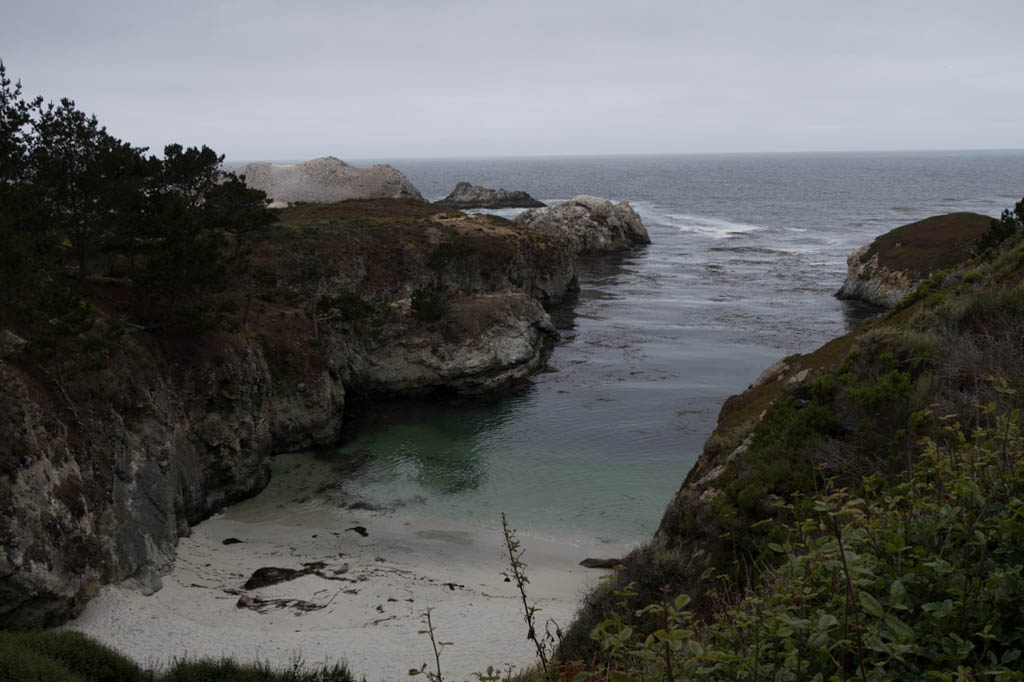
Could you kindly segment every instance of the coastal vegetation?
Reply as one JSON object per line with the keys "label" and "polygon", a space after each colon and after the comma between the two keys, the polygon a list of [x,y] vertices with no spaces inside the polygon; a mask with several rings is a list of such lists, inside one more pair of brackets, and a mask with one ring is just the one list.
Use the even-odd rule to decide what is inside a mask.
{"label": "coastal vegetation", "polygon": [[0,632],[0,681],[9,682],[352,682],[356,679],[343,664],[307,666],[297,659],[287,670],[275,670],[264,664],[240,664],[229,659],[217,660],[181,660],[164,670],[145,669],[114,650],[79,633],[71,632]]}
{"label": "coastal vegetation", "polygon": [[979,245],[996,234],[1000,245],[933,275],[902,306],[810,354],[786,358],[777,373],[728,401],[700,460],[669,507],[652,542],[629,555],[615,577],[589,597],[560,645],[560,661],[572,663],[579,679],[1019,679],[1024,636],[1020,629],[1021,501],[1024,497],[1021,392],[1024,388],[1024,305],[1022,224],[1016,213],[1007,212],[980,237]]}
{"label": "coastal vegetation", "polygon": [[[221,168],[222,158],[210,149],[169,145],[160,159],[113,137],[67,100],[45,107],[0,73],[0,296],[0,381],[6,395],[0,461],[3,545],[15,549],[0,573],[0,626],[53,626],[82,607],[102,581],[151,580],[151,564],[168,561],[179,533],[223,505],[251,494],[266,483],[269,454],[337,440],[345,396],[496,390],[539,366],[552,334],[541,305],[558,301],[574,284],[574,240],[493,218],[469,216],[410,200],[357,201],[269,210],[264,196]],[[698,462],[669,506],[653,541],[624,558],[622,568],[589,597],[552,657],[526,597],[524,549],[507,534],[511,571],[544,669],[522,677],[574,680],[779,679],[1021,679],[1024,542],[1024,412],[1024,246],[1021,203],[965,238],[978,256],[927,263],[928,278],[893,311],[807,355],[787,357],[775,373],[727,402]],[[0,632],[0,680],[349,680],[343,667],[278,672],[226,662],[183,663],[163,672],[145,671],[112,651],[73,633]],[[516,323],[534,333],[528,352],[480,378],[448,366],[373,374],[402,345],[469,352]],[[880,241],[879,261],[901,243]]]}
{"label": "coastal vegetation", "polygon": [[81,610],[101,585],[129,580],[154,591],[174,560],[178,539],[195,523],[267,486],[271,455],[339,443],[348,405],[361,399],[437,394],[472,395],[507,390],[540,367],[557,335],[544,307],[561,301],[575,286],[576,253],[570,238],[516,227],[498,218],[468,215],[412,199],[373,199],[269,209],[265,196],[222,167],[222,157],[207,147],[166,146],[159,158],[117,139],[68,100],[52,106],[26,97],[4,72],[0,110],[2,128],[0,202],[0,449],[0,628],[57,626]]}

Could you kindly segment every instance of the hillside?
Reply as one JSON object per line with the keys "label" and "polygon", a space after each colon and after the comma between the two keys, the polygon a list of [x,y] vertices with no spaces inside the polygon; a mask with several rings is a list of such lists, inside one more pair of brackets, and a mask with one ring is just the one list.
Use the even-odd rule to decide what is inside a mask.
{"label": "hillside", "polygon": [[597,661],[630,673],[629,679],[668,679],[684,670],[694,679],[823,676],[917,679],[958,668],[1012,680],[1022,648],[1018,575],[1024,554],[1019,516],[1024,473],[1020,394],[1024,388],[1024,242],[1020,230],[1021,204],[990,228],[1006,240],[973,259],[937,272],[892,312],[808,354],[788,357],[768,369],[747,391],[726,401],[704,452],[669,505],[651,542],[628,556],[616,579],[590,596],[559,650],[564,660]]}
{"label": "hillside", "polygon": [[505,390],[539,368],[557,335],[543,306],[560,300],[575,288],[575,254],[568,240],[515,228],[500,219],[460,214],[410,200],[381,200],[285,208],[277,221],[244,245],[245,262],[228,263],[224,287],[193,294],[188,314],[172,315],[161,305],[145,306],[131,278],[91,275],[76,283],[82,316],[64,329],[13,315],[7,318],[0,367],[0,476],[0,507],[7,510],[0,521],[0,627],[56,624],[77,612],[102,584],[130,579],[153,591],[173,559],[178,538],[203,517],[266,486],[270,454],[338,442],[347,403],[369,395],[475,394]]}

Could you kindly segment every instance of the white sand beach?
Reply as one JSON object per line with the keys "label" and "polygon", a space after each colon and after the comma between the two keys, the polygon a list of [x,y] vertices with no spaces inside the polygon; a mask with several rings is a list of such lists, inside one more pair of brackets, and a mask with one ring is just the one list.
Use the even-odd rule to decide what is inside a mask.
{"label": "white sand beach", "polygon": [[[374,512],[312,510],[266,520],[241,520],[229,514],[216,516],[194,527],[192,536],[181,541],[174,570],[163,579],[163,588],[150,597],[124,586],[106,587],[68,627],[94,636],[143,664],[158,667],[183,657],[230,657],[240,661],[263,660],[285,667],[299,657],[308,664],[345,659],[352,670],[370,681],[408,679],[408,670],[433,660],[429,638],[416,632],[423,629],[421,614],[430,607],[439,640],[455,642],[442,653],[442,669],[447,679],[468,680],[473,672],[510,663],[523,668],[536,660],[532,643],[527,641],[518,590],[501,575],[509,568],[500,530]],[[578,562],[587,557],[620,556],[627,547],[536,537],[520,533],[529,580],[528,596],[540,609],[539,618],[551,618],[564,627],[570,622],[586,589],[609,572],[579,567]],[[324,562],[317,573],[251,591],[241,589],[253,571],[266,566],[299,569],[307,562]],[[328,606],[307,612],[294,606],[258,611],[237,606],[242,593],[261,599],[296,599]],[[365,526],[367,537],[345,528]],[[223,545],[226,538],[238,538],[240,543]]]}

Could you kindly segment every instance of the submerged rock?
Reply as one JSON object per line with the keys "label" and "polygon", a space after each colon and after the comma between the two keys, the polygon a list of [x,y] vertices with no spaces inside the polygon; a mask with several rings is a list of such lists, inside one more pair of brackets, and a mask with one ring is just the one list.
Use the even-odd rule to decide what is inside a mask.
{"label": "submerged rock", "polygon": [[639,216],[625,200],[615,205],[607,199],[588,195],[577,195],[570,200],[550,207],[530,209],[516,217],[514,223],[544,232],[569,236],[575,244],[578,253],[597,253],[619,251],[638,245],[650,243],[650,238]]}
{"label": "submerged rock", "polygon": [[274,202],[271,206],[282,206],[295,202],[328,203],[358,199],[403,198],[422,200],[420,192],[404,174],[387,164],[379,164],[368,167],[358,167],[352,166],[334,157],[321,157],[303,163],[284,165],[261,162],[245,164],[234,171],[245,176],[245,181],[248,186],[264,191]]}
{"label": "submerged rock", "polygon": [[451,193],[443,199],[434,203],[458,209],[471,208],[527,208],[544,207],[545,204],[537,200],[524,191],[510,191],[503,189],[490,189],[463,181],[458,183]]}
{"label": "submerged rock", "polygon": [[975,241],[990,227],[991,217],[973,213],[955,213],[929,218],[897,228],[877,238],[870,244],[854,250],[847,259],[848,275],[836,296],[841,299],[860,300],[885,308],[894,307],[934,272],[957,266],[975,254]]}

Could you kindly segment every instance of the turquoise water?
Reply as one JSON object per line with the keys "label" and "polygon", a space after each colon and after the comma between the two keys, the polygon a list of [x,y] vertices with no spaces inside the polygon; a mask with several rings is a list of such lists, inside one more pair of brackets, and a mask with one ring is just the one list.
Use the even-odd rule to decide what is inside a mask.
{"label": "turquoise water", "polygon": [[744,389],[766,366],[783,355],[810,350],[861,321],[868,310],[832,298],[843,280],[847,253],[893,227],[934,214],[968,210],[996,215],[1024,195],[1024,152],[997,153],[851,154],[407,161],[394,161],[431,200],[444,196],[458,180],[527,191],[547,203],[585,192],[631,201],[651,233],[652,245],[622,256],[588,259],[582,264],[580,297],[575,307],[552,311],[563,336],[544,373],[536,375],[521,393],[485,405],[368,405],[355,419],[349,442],[331,451],[276,457],[271,487],[240,509],[249,513],[262,509],[370,507],[386,513],[437,518],[494,527],[502,510],[522,529],[555,536],[584,536],[620,543],[647,538],[699,453],[725,398]]}

